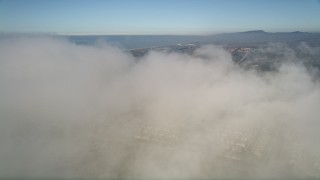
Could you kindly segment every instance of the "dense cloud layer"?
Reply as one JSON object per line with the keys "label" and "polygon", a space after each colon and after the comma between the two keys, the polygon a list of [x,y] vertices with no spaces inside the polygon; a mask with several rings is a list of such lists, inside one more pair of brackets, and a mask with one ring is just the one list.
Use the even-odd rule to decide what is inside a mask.
{"label": "dense cloud layer", "polygon": [[[279,66],[277,71],[260,72],[250,69],[244,69],[233,63],[230,54],[218,47],[206,46],[198,49],[193,56],[180,54],[152,52],[140,59],[136,59],[119,49],[103,44],[92,46],[82,46],[51,38],[20,38],[0,41],[0,177],[121,177],[186,178],[229,177],[311,177],[320,176],[320,147],[319,140],[320,110],[320,87],[317,79],[300,63],[289,60],[298,58],[290,56],[282,56],[289,59]],[[306,46],[310,52],[317,50]],[[271,47],[272,51],[280,49]]]}

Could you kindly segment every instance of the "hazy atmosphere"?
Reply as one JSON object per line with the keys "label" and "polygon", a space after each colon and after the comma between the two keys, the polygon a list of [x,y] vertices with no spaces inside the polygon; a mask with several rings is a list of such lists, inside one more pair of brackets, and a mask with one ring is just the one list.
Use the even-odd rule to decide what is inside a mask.
{"label": "hazy atmosphere", "polygon": [[[231,1],[192,1],[138,1],[35,1],[1,0],[0,6],[0,60],[0,178],[34,179],[38,178],[65,179],[190,179],[249,178],[253,179],[320,178],[320,33],[320,6],[319,1]],[[175,36],[160,36],[158,35],[173,34]],[[142,36],[131,36],[136,33]]]}

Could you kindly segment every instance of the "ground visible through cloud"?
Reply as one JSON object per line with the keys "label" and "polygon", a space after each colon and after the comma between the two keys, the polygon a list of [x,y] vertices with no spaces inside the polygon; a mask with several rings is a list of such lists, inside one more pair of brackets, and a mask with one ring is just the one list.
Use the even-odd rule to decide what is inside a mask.
{"label": "ground visible through cloud", "polygon": [[[172,53],[151,52],[144,57],[136,58],[124,51],[106,44],[97,44],[93,46],[77,45],[62,39],[39,37],[31,38],[15,38],[0,40],[0,177],[16,177],[33,178],[37,177],[82,178],[101,177],[116,178],[200,178],[225,177],[229,178],[250,177],[296,177],[300,178],[320,176],[320,147],[319,140],[320,110],[320,88],[316,70],[304,67],[295,54],[285,45],[286,51],[280,48],[269,47],[263,51],[286,52],[285,61],[279,63],[276,70],[264,72],[243,68],[233,62],[230,54],[222,48],[213,46],[204,46],[191,55]],[[319,53],[318,49],[305,45],[304,49],[310,53]]]}

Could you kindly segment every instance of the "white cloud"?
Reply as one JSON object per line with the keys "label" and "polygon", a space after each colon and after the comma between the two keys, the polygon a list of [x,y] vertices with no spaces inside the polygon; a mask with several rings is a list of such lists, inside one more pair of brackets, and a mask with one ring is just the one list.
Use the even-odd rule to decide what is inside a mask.
{"label": "white cloud", "polygon": [[[0,42],[0,166],[0,177],[128,177],[184,178],[215,177],[269,177],[314,176],[299,168],[303,166],[317,168],[316,163],[320,163],[318,137],[320,97],[319,84],[304,66],[291,63],[282,65],[277,72],[260,73],[250,70],[245,70],[233,63],[230,55],[219,47],[207,46],[197,50],[194,56],[152,52],[138,61],[129,54],[109,45],[79,46],[60,39],[48,38],[18,38]],[[310,172],[317,172],[319,177],[319,170],[310,169]],[[248,164],[237,164],[237,162],[247,162]],[[289,58],[296,58],[290,54]]]}

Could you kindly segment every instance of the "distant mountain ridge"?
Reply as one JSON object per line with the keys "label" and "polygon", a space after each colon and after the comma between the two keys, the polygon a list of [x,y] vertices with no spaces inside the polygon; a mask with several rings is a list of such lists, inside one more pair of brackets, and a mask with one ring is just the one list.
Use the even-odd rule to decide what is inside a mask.
{"label": "distant mountain ridge", "polygon": [[233,33],[226,33],[222,34],[212,35],[205,41],[207,42],[220,44],[221,43],[261,43],[280,42],[287,43],[306,42],[312,44],[319,44],[320,46],[320,33],[313,33],[297,31],[291,32],[273,32],[275,33],[266,32],[262,30],[252,30],[254,31],[249,31]]}
{"label": "distant mountain ridge", "polygon": [[272,42],[293,43],[305,42],[311,45],[320,45],[320,33],[303,32],[299,31],[289,32],[267,32],[263,30],[252,30],[243,32],[227,33],[203,36],[197,35],[62,35],[26,34],[0,34],[0,40],[4,38],[12,37],[29,36],[49,36],[61,38],[66,38],[73,42],[77,44],[82,44],[87,45],[94,44],[99,41],[100,42],[104,41],[122,48],[127,49],[146,48],[155,47],[185,43],[208,44],[226,44],[237,45],[241,45],[245,44],[248,45],[252,44],[253,45],[259,43],[263,44]]}
{"label": "distant mountain ridge", "polygon": [[231,44],[240,45],[244,44],[269,43],[274,42],[291,43],[306,42],[309,44],[315,44],[320,45],[320,33],[313,33],[296,31],[294,32],[276,32],[272,33],[261,30],[253,30],[251,31],[240,32],[232,33],[227,33],[212,35],[205,36],[195,35],[187,36],[189,35],[103,35],[81,36],[63,36],[68,38],[72,41],[76,43],[83,44],[92,44],[98,40],[102,40],[121,47],[128,49],[156,47],[168,45],[172,45],[182,43],[212,44]]}

